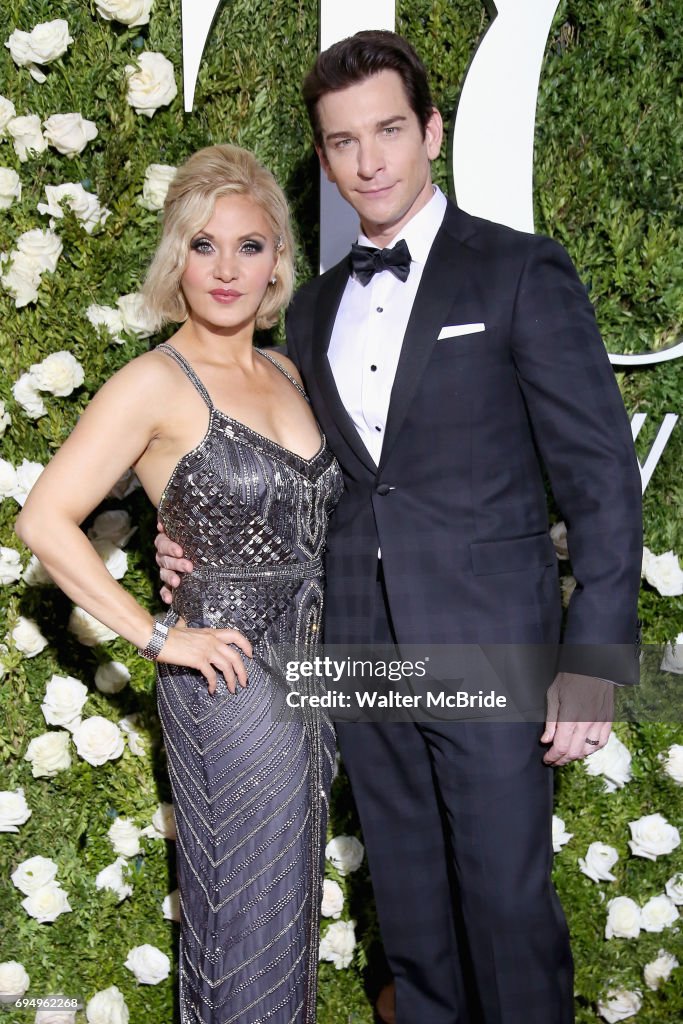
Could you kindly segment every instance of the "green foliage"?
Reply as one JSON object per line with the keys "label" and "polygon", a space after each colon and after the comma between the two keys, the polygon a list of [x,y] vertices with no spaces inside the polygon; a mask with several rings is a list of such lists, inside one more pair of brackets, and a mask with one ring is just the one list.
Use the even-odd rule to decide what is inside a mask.
{"label": "green foliage", "polygon": [[[137,203],[149,163],[180,164],[195,148],[226,140],[252,148],[283,184],[292,203],[300,241],[299,279],[311,277],[317,265],[317,170],[298,85],[316,53],[318,5],[311,0],[234,0],[221,6],[205,51],[192,114],[183,113],[181,95],[150,118],[135,114],[125,99],[124,69],[144,50],[161,51],[173,62],[180,85],[180,5],[178,0],[156,0],[149,26],[131,29],[99,18],[91,1],[11,0],[0,7],[0,92],[13,101],[19,115],[78,111],[96,123],[100,134],[73,160],[52,149],[21,164],[9,139],[0,137],[0,165],[19,171],[23,199],[0,213],[0,250],[8,252],[21,232],[48,224],[36,209],[46,186],[79,181],[112,211],[106,223],[89,236],[70,212],[55,225],[65,247],[55,274],[43,274],[37,302],[18,310],[8,293],[0,288],[0,395],[13,419],[2,440],[2,458],[17,466],[24,458],[44,463],[68,435],[89,398],[114,371],[149,346],[129,333],[118,346],[83,315],[91,303],[114,305],[119,296],[137,290],[156,242],[159,217]],[[115,858],[105,834],[117,813],[146,826],[159,801],[170,797],[155,706],[153,673],[123,641],[85,649],[65,629],[72,606],[55,588],[18,584],[0,587],[0,638],[10,631],[19,614],[35,618],[51,645],[34,659],[23,658],[10,642],[0,692],[0,790],[24,786],[33,814],[17,833],[0,836],[0,961],[17,957],[29,967],[32,994],[61,991],[87,998],[112,983],[123,989],[133,1021],[174,1019],[176,975],[160,986],[137,986],[123,963],[130,947],[147,941],[168,952],[177,965],[177,927],[161,918],[160,902],[176,886],[168,843],[147,839],[134,863],[133,897],[121,903],[93,886],[96,874]],[[588,285],[609,350],[636,352],[669,344],[680,335],[683,301],[680,253],[682,169],[680,63],[683,10],[678,0],[562,0],[547,48],[538,106],[535,173],[537,227],[564,242]],[[570,919],[577,969],[577,1012],[580,1023],[595,1021],[595,1002],[612,982],[643,989],[642,966],[664,946],[683,960],[678,932],[604,941],[605,899],[630,894],[641,904],[683,866],[682,849],[653,863],[632,857],[627,847],[628,821],[657,810],[681,825],[681,791],[662,771],[659,757],[673,742],[683,742],[680,726],[631,724],[618,730],[634,756],[632,783],[610,795],[578,765],[558,773],[557,812],[575,838],[556,856],[556,882]],[[76,676],[90,687],[86,713],[113,719],[138,711],[151,748],[146,759],[127,750],[119,760],[95,769],[74,755],[71,769],[50,779],[33,779],[24,755],[30,739],[47,730],[39,706],[52,673]],[[449,124],[473,50],[490,21],[480,0],[415,0],[397,3],[397,27],[416,45],[430,72],[436,101]],[[370,1002],[383,976],[366,867],[341,882],[360,943],[352,969],[321,965],[321,1024],[371,1024]],[[645,494],[646,543],[653,551],[683,551],[682,441],[679,424]],[[85,366],[85,385],[66,399],[46,396],[47,415],[31,421],[12,396],[12,384],[34,363],[65,348]],[[649,413],[637,445],[643,457],[665,412],[678,412],[683,360],[619,376],[628,411]],[[54,857],[74,910],[42,926],[26,915],[8,876],[19,862],[37,853]],[[66,17],[74,42],[38,85],[2,45],[12,30]],[[155,605],[157,584],[149,550],[155,513],[139,490],[104,507],[126,507],[139,529],[128,548],[127,590],[148,606]],[[646,641],[666,641],[682,629],[683,598],[666,598],[644,585],[641,607]],[[677,971],[658,993],[645,990],[639,1024],[674,1024],[683,1012],[683,972]],[[618,848],[617,881],[596,886],[579,871],[577,859],[596,838]],[[132,684],[113,698],[101,695],[92,682],[98,664],[114,658],[128,664]],[[341,777],[334,799],[332,832],[357,832],[347,784]],[[0,545],[21,549],[12,529],[18,506],[8,498],[0,503]],[[447,188],[446,156],[435,163],[435,180]]]}

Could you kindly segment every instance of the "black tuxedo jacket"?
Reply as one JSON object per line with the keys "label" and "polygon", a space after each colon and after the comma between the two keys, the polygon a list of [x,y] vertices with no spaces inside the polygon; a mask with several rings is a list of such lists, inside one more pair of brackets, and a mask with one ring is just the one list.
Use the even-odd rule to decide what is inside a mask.
{"label": "black tuxedo jacket", "polygon": [[[594,673],[625,683],[636,678],[637,599],[642,559],[641,483],[627,415],[585,289],[563,247],[547,238],[523,233],[467,215],[450,202],[428,259],[405,335],[392,393],[380,463],[375,467],[340,399],[326,355],[335,317],[350,272],[346,259],[298,290],[287,317],[288,352],[300,370],[314,410],[344,473],[345,492],[331,519],[327,552],[327,605],[324,636],[328,643],[361,644],[367,641],[375,601],[377,550],[380,546],[390,610],[399,644],[554,644],[559,640],[561,612],[557,559],[550,539],[544,473],[567,525],[572,567],[578,583],[569,607],[564,645],[628,645],[629,658],[619,666],[597,662]],[[485,331],[438,340],[442,327],[481,323]]]}

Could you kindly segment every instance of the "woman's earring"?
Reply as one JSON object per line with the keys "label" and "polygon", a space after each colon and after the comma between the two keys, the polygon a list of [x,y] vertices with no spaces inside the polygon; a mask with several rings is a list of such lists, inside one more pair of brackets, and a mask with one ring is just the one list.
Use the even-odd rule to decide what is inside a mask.
{"label": "woman's earring", "polygon": [[268,282],[272,285],[275,285],[277,281],[277,277],[275,276],[273,276],[270,280],[270,282]]}

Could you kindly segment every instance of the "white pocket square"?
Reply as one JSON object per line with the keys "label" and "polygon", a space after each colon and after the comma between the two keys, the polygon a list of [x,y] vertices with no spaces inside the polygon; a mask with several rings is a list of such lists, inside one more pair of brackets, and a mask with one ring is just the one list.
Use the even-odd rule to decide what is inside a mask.
{"label": "white pocket square", "polygon": [[465,324],[449,326],[442,328],[437,340],[442,340],[485,331],[485,323],[473,323],[471,324]]}

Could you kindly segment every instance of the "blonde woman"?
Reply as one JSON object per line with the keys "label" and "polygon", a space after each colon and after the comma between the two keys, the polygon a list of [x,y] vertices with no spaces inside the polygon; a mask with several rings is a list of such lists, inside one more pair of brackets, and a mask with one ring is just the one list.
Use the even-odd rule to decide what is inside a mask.
{"label": "blonde woman", "polygon": [[[68,440],[42,474],[18,519],[17,532],[74,601],[157,661],[157,692],[175,806],[181,915],[180,996],[182,1022],[306,1024],[315,1021],[315,991],[323,852],[334,743],[331,725],[320,718],[289,720],[283,713],[283,681],[276,664],[282,644],[294,658],[315,656],[323,603],[321,559],[329,514],[341,494],[341,473],[311,413],[292,363],[253,347],[254,328],[273,325],[293,288],[293,244],[286,199],[271,174],[244,150],[222,144],[199,151],[178,170],[165,203],[162,239],[147,276],[144,293],[157,323],[182,322],[170,341],[126,365],[97,393]],[[169,537],[180,544],[196,568],[184,578],[164,623],[157,622],[109,574],[79,526],[129,466],[133,466]]]}

